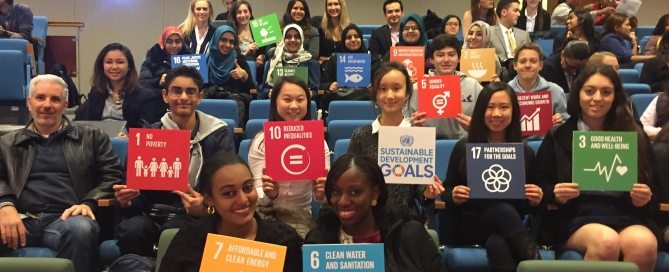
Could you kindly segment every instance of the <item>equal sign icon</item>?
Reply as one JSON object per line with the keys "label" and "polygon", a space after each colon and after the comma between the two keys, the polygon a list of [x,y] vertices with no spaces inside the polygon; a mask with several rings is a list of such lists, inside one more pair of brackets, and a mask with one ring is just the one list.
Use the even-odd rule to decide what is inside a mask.
{"label": "equal sign icon", "polygon": [[289,164],[292,165],[299,165],[303,164],[303,156],[301,155],[293,155],[289,156]]}

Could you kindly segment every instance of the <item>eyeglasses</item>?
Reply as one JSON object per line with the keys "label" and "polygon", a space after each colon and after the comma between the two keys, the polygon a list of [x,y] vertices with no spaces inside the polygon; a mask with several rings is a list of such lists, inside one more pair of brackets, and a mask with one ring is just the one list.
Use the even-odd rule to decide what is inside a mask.
{"label": "eyeglasses", "polygon": [[193,88],[188,88],[185,90],[184,90],[180,88],[171,88],[168,90],[168,94],[173,97],[180,97],[184,94],[182,93],[186,93],[187,97],[192,98],[196,97],[199,92],[197,89]]}
{"label": "eyeglasses", "polygon": [[418,31],[421,29],[417,26],[407,26],[403,28],[403,31]]}

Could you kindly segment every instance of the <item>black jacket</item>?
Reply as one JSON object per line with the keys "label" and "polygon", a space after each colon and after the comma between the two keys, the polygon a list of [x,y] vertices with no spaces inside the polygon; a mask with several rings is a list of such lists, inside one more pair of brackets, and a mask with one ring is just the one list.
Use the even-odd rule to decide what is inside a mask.
{"label": "black jacket", "polygon": [[[157,97],[150,91],[141,87],[138,89],[125,92],[122,106],[123,118],[127,121],[126,128],[141,128],[144,123],[153,123],[158,121],[165,112],[164,108],[156,108],[159,104],[158,100],[162,101],[162,97]],[[109,95],[106,91],[103,93],[92,89],[89,93],[86,110],[82,116],[77,116],[77,120],[101,120],[106,100]]]}
{"label": "black jacket", "polygon": [[189,35],[185,37],[184,42],[184,46],[189,49],[189,51],[195,54],[206,54],[209,48],[208,47],[209,43],[213,36],[215,32],[216,28],[210,23],[202,45],[199,51],[197,51],[197,40],[196,38],[195,27]]}
{"label": "black jacket", "polygon": [[[163,74],[167,74],[171,69],[171,59],[159,45],[156,44],[148,50],[144,61],[142,64],[139,77],[140,84],[147,89],[158,90],[158,95],[163,88],[159,83]],[[189,49],[184,45],[178,55],[186,54],[190,54]]]}
{"label": "black jacket", "polygon": [[556,52],[549,57],[545,60],[543,68],[540,72],[540,74],[546,81],[555,83],[563,89],[566,93],[570,92],[569,85],[563,69],[560,62],[561,57],[560,52]]}
{"label": "black jacket", "polygon": [[[63,121],[69,123],[65,128],[63,140],[63,151],[77,197],[81,203],[86,204],[95,209],[98,199],[113,197],[112,185],[121,183],[123,175],[118,156],[113,151],[109,137],[101,130],[91,126],[76,124],[64,117]],[[10,132],[0,137],[0,156],[2,161],[0,165],[0,202],[9,201],[13,202],[19,197],[26,184],[36,153],[34,137],[40,137],[28,128],[32,123],[25,128]]]}
{"label": "black jacket", "polygon": [[669,66],[660,55],[647,62],[643,66],[640,77],[640,82],[648,84],[653,92],[661,92],[669,89]]}
{"label": "black jacket", "polygon": [[[551,17],[550,13],[542,9],[541,8],[535,18],[535,22],[533,32],[550,31],[551,29]],[[516,23],[515,27],[520,28],[518,29],[526,30],[527,18],[524,12],[525,11],[521,11]]]}
{"label": "black jacket", "polygon": [[392,42],[389,25],[383,25],[373,31],[371,37],[369,41],[369,49],[373,57],[383,57],[389,50],[392,45]]}
{"label": "black jacket", "polygon": [[[214,215],[201,220],[188,224],[181,228],[173,239],[162,260],[159,272],[178,272],[199,271],[203,252],[207,236],[210,233],[216,234],[218,215]],[[275,221],[263,220],[256,213],[255,218],[257,222],[257,232],[255,241],[269,243],[288,247],[287,248],[283,271],[290,272],[298,272],[302,271],[302,241],[294,229],[284,223]]]}
{"label": "black jacket", "polygon": [[[385,271],[397,272],[414,271],[443,271],[443,265],[441,261],[441,257],[435,244],[426,231],[424,225],[417,221],[410,219],[408,215],[402,216],[394,215],[387,213],[383,223],[377,223],[381,232],[381,239],[384,244],[385,264]],[[335,213],[328,209],[321,209],[318,221],[318,226],[310,231],[307,235],[305,240],[305,244],[339,244],[339,233],[341,224]]]}

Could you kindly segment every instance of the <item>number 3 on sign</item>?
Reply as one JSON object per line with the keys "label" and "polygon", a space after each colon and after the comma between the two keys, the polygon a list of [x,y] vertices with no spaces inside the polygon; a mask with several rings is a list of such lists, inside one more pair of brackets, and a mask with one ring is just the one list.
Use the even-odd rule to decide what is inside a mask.
{"label": "number 3 on sign", "polygon": [[586,136],[584,135],[580,135],[579,138],[579,148],[585,148],[586,146]]}

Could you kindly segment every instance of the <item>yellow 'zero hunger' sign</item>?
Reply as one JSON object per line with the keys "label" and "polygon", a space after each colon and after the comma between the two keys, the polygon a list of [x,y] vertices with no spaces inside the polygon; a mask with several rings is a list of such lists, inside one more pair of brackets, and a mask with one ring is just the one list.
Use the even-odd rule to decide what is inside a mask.
{"label": "yellow 'zero hunger' sign", "polygon": [[287,248],[283,246],[232,237],[209,233],[207,237],[200,268],[200,272],[237,271],[261,271],[278,272],[283,271],[284,262]]}

